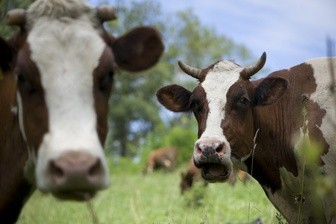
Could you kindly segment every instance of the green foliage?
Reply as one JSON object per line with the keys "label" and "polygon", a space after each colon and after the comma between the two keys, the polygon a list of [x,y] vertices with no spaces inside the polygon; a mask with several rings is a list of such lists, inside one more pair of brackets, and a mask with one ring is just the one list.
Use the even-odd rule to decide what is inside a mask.
{"label": "green foliage", "polygon": [[177,166],[189,161],[192,155],[194,142],[196,141],[196,131],[197,133],[196,121],[190,118],[190,114],[184,114],[177,120],[170,127],[166,127],[162,125],[157,126],[154,131],[149,133],[146,137],[145,142],[142,147],[141,160],[144,167],[146,160],[151,151],[157,148],[164,147],[176,147],[178,151],[177,158]]}
{"label": "green foliage", "polygon": [[[188,125],[184,126],[185,125],[178,125],[171,127],[167,132],[163,139],[164,146],[165,145],[169,145],[177,147],[178,151],[177,162],[177,164],[181,164],[185,162],[189,161],[193,153],[193,148],[194,144],[197,139],[196,132],[195,128],[193,128]],[[186,117],[182,117],[185,122],[188,123],[188,118]]]}
{"label": "green foliage", "polygon": [[0,3],[0,36],[5,38],[7,39],[8,38],[18,30],[18,28],[16,27],[10,27],[6,24],[6,20],[5,18],[8,11],[15,8],[26,8],[34,1],[32,0],[1,0]]}
{"label": "green foliage", "polygon": [[[110,108],[109,121],[110,131],[106,147],[110,151],[118,153],[122,156],[128,156],[132,157],[141,153],[138,151],[148,151],[147,146],[141,147],[148,138],[149,133],[153,131],[156,136],[160,130],[159,126],[165,125],[164,129],[167,133],[167,128],[172,127],[175,119],[180,120],[179,116],[172,119],[160,116],[162,108],[158,103],[155,96],[156,90],[168,83],[173,83],[175,79],[179,79],[178,83],[182,85],[190,85],[190,78],[185,75],[181,78],[181,72],[177,65],[177,60],[181,59],[195,66],[206,66],[224,57],[233,57],[241,62],[250,57],[248,50],[243,46],[237,44],[229,38],[222,35],[218,35],[213,28],[204,26],[192,11],[188,10],[174,14],[163,14],[160,3],[153,0],[130,0],[124,1],[118,0],[115,5],[118,9],[118,20],[108,23],[108,28],[114,35],[119,36],[136,26],[149,25],[158,28],[162,35],[165,46],[165,52],[158,64],[154,67],[137,75],[133,75],[122,71],[115,76],[115,88],[110,101]],[[165,141],[156,146],[172,144],[182,145],[182,143],[175,137]],[[196,85],[195,80],[193,80],[193,87]],[[193,148],[193,142],[189,147]],[[151,149],[157,147],[153,145]]]}

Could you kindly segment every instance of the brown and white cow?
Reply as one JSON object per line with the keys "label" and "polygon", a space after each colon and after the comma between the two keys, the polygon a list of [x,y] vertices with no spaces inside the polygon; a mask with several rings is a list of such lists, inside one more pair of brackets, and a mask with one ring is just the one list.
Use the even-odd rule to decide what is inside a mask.
{"label": "brown and white cow", "polygon": [[15,221],[30,191],[36,187],[43,192],[51,193],[58,198],[65,199],[86,200],[92,198],[97,191],[108,186],[109,176],[103,149],[107,129],[108,101],[112,86],[114,73],[119,69],[135,72],[149,68],[157,62],[163,51],[163,45],[159,33],[152,27],[139,27],[118,38],[112,36],[103,29],[103,22],[115,18],[114,7],[104,6],[92,9],[81,0],[37,0],[26,10],[15,10],[8,13],[8,24],[19,26],[19,31],[7,41],[0,39],[0,178],[0,223],[11,223]]}
{"label": "brown and white cow", "polygon": [[[336,58],[326,58],[314,59],[290,68],[274,72],[264,78],[257,80],[249,79],[262,68],[266,60],[265,52],[255,65],[245,68],[226,60],[217,62],[205,69],[195,69],[179,61],[179,65],[184,72],[199,80],[199,84],[192,92],[178,85],[169,85],[158,90],[157,95],[159,102],[169,110],[177,112],[192,111],[198,123],[198,139],[195,143],[193,156],[196,167],[201,168],[203,178],[210,182],[222,182],[227,180],[234,166],[247,171],[258,181],[271,201],[290,223],[336,223],[336,180],[336,116],[335,95],[330,91],[331,77],[330,67],[332,63],[335,71]],[[306,149],[302,145],[310,141],[319,143],[322,151],[318,166],[314,170],[308,167],[308,159],[304,155]],[[322,177],[326,178],[325,191],[317,190],[315,181]]]}
{"label": "brown and white cow", "polygon": [[147,174],[151,173],[155,170],[162,169],[170,171],[174,170],[176,166],[177,153],[177,149],[174,147],[169,147],[165,148],[160,148],[152,150],[149,155],[147,159],[145,173]]}

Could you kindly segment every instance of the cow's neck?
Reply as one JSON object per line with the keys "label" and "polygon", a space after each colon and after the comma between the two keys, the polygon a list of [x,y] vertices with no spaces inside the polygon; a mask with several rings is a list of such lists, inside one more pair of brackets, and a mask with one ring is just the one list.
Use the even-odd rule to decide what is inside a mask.
{"label": "cow's neck", "polygon": [[[319,209],[323,207],[323,202],[311,192],[315,193],[314,185],[307,182],[311,178],[306,175],[309,171],[303,171],[302,163],[297,154],[293,153],[298,149],[292,145],[292,129],[283,123],[290,122],[283,116],[285,112],[285,106],[280,103],[272,107],[259,109],[258,111],[255,111],[256,125],[256,130],[259,129],[255,144],[254,158],[249,158],[246,162],[250,173],[260,184],[268,197],[277,209],[290,221],[299,220],[309,222],[308,219],[316,220],[312,215],[314,211],[321,215],[322,213]],[[268,120],[262,119],[266,117],[265,113],[277,115],[275,116],[267,116]],[[319,221],[325,217],[318,217]],[[279,119],[278,115],[285,118]],[[278,114],[274,113],[276,110]]]}
{"label": "cow's neck", "polygon": [[[285,115],[284,106],[280,104],[277,104],[273,106],[257,108],[253,112],[254,116],[255,142],[254,156],[246,160],[246,163],[250,173],[254,178],[258,180],[261,185],[270,188],[273,192],[282,187],[281,186],[281,182],[279,168],[282,167],[297,177],[298,172],[295,158],[291,144],[291,140],[288,128],[286,128],[284,124],[286,118],[279,120],[279,116]],[[268,116],[273,113],[276,116]]]}
{"label": "cow's neck", "polygon": [[0,130],[0,223],[13,223],[18,217],[23,206],[24,202],[28,198],[32,188],[23,177],[23,169],[28,156],[26,145],[19,128],[18,115],[16,108],[16,79],[12,76],[5,76],[0,82]]}

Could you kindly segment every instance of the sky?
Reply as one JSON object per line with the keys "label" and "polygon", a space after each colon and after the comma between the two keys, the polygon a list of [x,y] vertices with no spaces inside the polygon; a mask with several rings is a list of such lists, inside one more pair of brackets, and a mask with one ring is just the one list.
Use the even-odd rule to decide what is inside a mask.
{"label": "sky", "polygon": [[[182,0],[159,0],[162,5],[162,9],[166,12],[175,12],[191,8],[199,18],[202,24],[215,28],[216,32],[227,36],[239,44],[244,44],[252,53],[257,58],[265,51],[267,54],[266,66],[273,71],[289,67],[317,57],[325,57],[327,53],[326,41],[328,37],[336,42],[336,0],[194,0],[190,1]],[[206,55],[206,48],[204,52]]]}
{"label": "sky", "polygon": [[[152,0],[161,2],[163,12],[168,13],[175,13],[179,11],[190,9],[197,15],[202,24],[214,28],[218,34],[222,34],[232,39],[235,43],[245,45],[257,59],[265,50],[267,56],[266,67],[272,71],[290,67],[316,57],[325,57],[327,54],[327,37],[336,42],[336,0],[191,0]],[[109,0],[110,4],[114,4],[117,0]],[[239,63],[235,58],[229,58],[234,60]],[[90,0],[91,3],[98,0]],[[203,53],[206,54],[206,48]]]}

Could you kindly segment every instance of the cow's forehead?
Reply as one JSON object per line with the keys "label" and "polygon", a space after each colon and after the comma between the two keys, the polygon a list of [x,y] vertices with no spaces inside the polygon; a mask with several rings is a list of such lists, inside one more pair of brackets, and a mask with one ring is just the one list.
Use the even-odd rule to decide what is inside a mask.
{"label": "cow's forehead", "polygon": [[26,19],[28,30],[33,26],[35,22],[39,21],[44,18],[59,19],[65,21],[71,19],[69,18],[76,19],[83,19],[84,16],[90,19],[92,23],[98,23],[98,19],[94,20],[94,14],[89,6],[85,4],[85,0],[51,0],[53,1],[47,0],[39,0],[30,5],[26,12]]}
{"label": "cow's forehead", "polygon": [[238,81],[242,68],[232,62],[228,61],[222,61],[214,65],[213,69],[209,70],[204,80],[201,84],[204,90],[206,99],[208,106],[209,110],[206,119],[205,129],[200,138],[200,139],[211,138],[215,137],[219,140],[228,144],[226,139],[220,126],[221,122],[225,115],[224,113],[224,109],[226,102],[226,96],[229,89],[234,83]]}
{"label": "cow's forehead", "polygon": [[[79,11],[69,8],[63,10],[57,10],[57,6],[64,7],[55,0],[52,9],[48,9],[48,4],[44,10],[41,5],[37,8],[35,13],[33,9],[28,10],[28,13],[41,15],[35,22],[33,18],[30,23],[31,26],[29,31],[27,40],[29,44],[31,53],[31,59],[35,62],[40,74],[42,87],[45,91],[45,99],[48,110],[49,120],[49,127],[50,139],[46,143],[60,147],[56,142],[62,139],[58,144],[62,144],[62,148],[72,147],[83,148],[83,144],[88,143],[90,136],[96,136],[95,130],[96,124],[96,116],[94,107],[93,84],[93,71],[98,66],[100,58],[106,46],[98,30],[92,21],[90,12],[87,12],[80,1],[72,1],[72,4],[78,3],[77,8]],[[81,130],[81,134],[77,137],[78,141],[74,147],[74,139],[68,139],[67,136],[73,134],[75,130]],[[56,16],[61,19],[55,19],[57,11],[65,14]],[[95,140],[96,148],[100,144]]]}
{"label": "cow's forehead", "polygon": [[204,81],[201,84],[207,94],[207,99],[215,97],[216,98],[220,97],[222,98],[226,96],[226,91],[239,79],[240,73],[241,72],[243,68],[234,63],[230,61],[221,61],[214,65],[214,66],[207,74]]}

